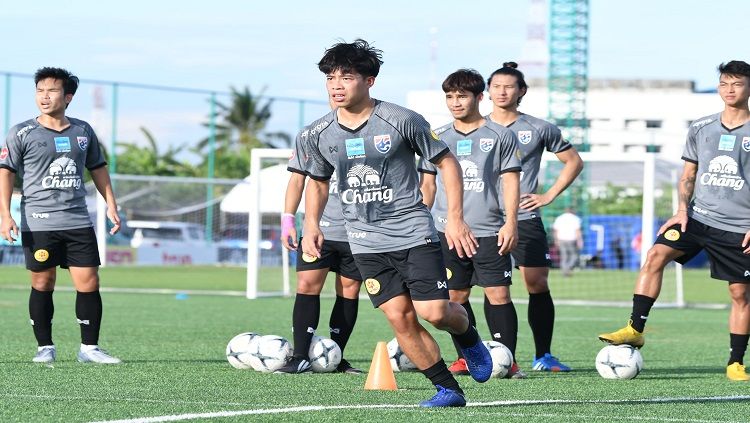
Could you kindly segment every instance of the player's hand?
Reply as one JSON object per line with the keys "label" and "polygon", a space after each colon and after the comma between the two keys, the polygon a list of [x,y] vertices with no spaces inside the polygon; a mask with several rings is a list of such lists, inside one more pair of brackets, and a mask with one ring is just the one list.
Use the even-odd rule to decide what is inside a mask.
{"label": "player's hand", "polygon": [[499,248],[498,254],[503,255],[508,254],[517,244],[518,240],[518,236],[517,225],[512,225],[504,224],[500,229],[498,233],[498,240],[497,244]]}
{"label": "player's hand", "polygon": [[745,235],[743,240],[742,247],[744,248],[743,253],[746,254],[750,254],[750,231],[748,231]]}
{"label": "player's hand", "polygon": [[520,199],[519,205],[521,209],[528,210],[532,210],[537,208],[542,207],[550,203],[553,199],[548,197],[546,193],[544,194],[521,194]]}
{"label": "player's hand", "polygon": [[305,228],[303,232],[302,245],[302,249],[303,253],[317,258],[321,258],[321,252],[324,240],[324,236],[319,227],[314,228]]}
{"label": "player's hand", "polygon": [[108,207],[107,212],[107,216],[112,224],[113,226],[109,233],[111,235],[113,235],[120,231],[121,223],[119,215],[116,207]]}
{"label": "player's hand", "polygon": [[478,242],[468,226],[462,219],[457,220],[453,219],[447,219],[445,234],[449,250],[456,248],[455,249],[457,254],[461,259],[465,256],[471,257],[475,254],[478,247]]}
{"label": "player's hand", "polygon": [[656,236],[660,235],[672,226],[676,224],[680,224],[681,232],[685,233],[686,229],[688,220],[687,211],[678,211],[675,215],[668,219],[659,229]]}
{"label": "player's hand", "polygon": [[297,241],[297,233],[295,225],[295,217],[293,214],[283,213],[281,219],[281,229],[282,227],[281,240],[282,244],[287,250],[291,251],[296,250],[298,246]]}
{"label": "player's hand", "polygon": [[19,233],[19,229],[16,224],[16,223],[12,217],[11,218],[3,219],[0,223],[0,237],[5,240],[12,244],[15,242],[18,237]]}

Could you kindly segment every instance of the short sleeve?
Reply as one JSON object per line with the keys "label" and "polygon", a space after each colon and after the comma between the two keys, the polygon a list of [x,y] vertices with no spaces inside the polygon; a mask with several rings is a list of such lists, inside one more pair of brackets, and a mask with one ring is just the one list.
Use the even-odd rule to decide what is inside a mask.
{"label": "short sleeve", "polygon": [[5,168],[15,173],[16,173],[23,163],[21,141],[16,134],[17,128],[13,127],[8,133],[4,144],[0,148],[0,168]]}
{"label": "short sleeve", "polygon": [[300,173],[305,174],[305,162],[307,158],[307,154],[305,153],[303,144],[301,139],[303,134],[306,134],[307,130],[306,129],[297,134],[292,147],[292,155],[289,160],[287,170],[291,172]]}
{"label": "short sleeve", "polygon": [[303,134],[301,141],[302,148],[308,155],[307,160],[304,164],[305,171],[310,178],[318,180],[329,180],[335,169],[333,165],[323,155],[320,150],[320,140],[324,131],[319,131],[314,134]]}
{"label": "short sleeve", "polygon": [[686,161],[694,163],[698,163],[697,140],[697,131],[692,125],[687,136],[685,145],[683,150],[682,159]]}
{"label": "short sleeve", "polygon": [[94,131],[90,126],[86,125],[86,132],[88,135],[88,146],[86,149],[86,161],[85,165],[88,170],[93,170],[106,165],[107,163],[99,141]]}
{"label": "short sleeve", "polygon": [[518,148],[518,141],[517,137],[513,131],[508,130],[499,135],[497,150],[500,166],[500,173],[519,171],[521,170],[521,165],[520,152]]}
{"label": "short sleeve", "polygon": [[565,151],[573,146],[568,142],[563,139],[561,131],[557,126],[551,124],[547,124],[542,131],[542,135],[544,140],[546,150],[552,153],[559,153]]}
{"label": "short sleeve", "polygon": [[430,127],[428,122],[419,114],[414,113],[411,117],[404,122],[404,135],[414,150],[417,155],[433,163],[437,161],[449,151],[448,147]]}
{"label": "short sleeve", "polygon": [[417,168],[419,172],[424,173],[436,175],[437,173],[437,169],[435,165],[429,161],[424,159],[423,157],[419,157],[418,162],[418,164]]}

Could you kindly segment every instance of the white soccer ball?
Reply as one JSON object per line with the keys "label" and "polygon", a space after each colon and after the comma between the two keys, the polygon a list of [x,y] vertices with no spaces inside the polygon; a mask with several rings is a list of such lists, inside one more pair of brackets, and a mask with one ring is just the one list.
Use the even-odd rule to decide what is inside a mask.
{"label": "white soccer ball", "polygon": [[257,342],[261,335],[251,332],[245,332],[237,335],[230,340],[226,347],[226,356],[229,364],[238,369],[251,369],[250,358],[251,357],[250,352],[253,347],[253,341]]}
{"label": "white soccer ball", "polygon": [[413,370],[417,369],[416,367],[401,349],[396,338],[394,338],[387,343],[387,349],[391,366],[394,372]]}
{"label": "white soccer ball", "polygon": [[601,349],[596,358],[596,369],[601,376],[606,379],[630,379],[634,378],[639,374],[643,367],[643,359],[639,350],[629,345],[608,345]]}
{"label": "white soccer ball", "polygon": [[342,357],[342,353],[340,348],[336,342],[331,339],[318,336],[313,336],[308,353],[312,369],[314,372],[323,373],[331,372],[335,370],[341,361]]}
{"label": "white soccer ball", "polygon": [[293,350],[290,343],[285,338],[275,335],[266,335],[258,338],[258,340],[253,342],[250,354],[249,362],[253,369],[265,373],[271,373],[282,367],[292,355]]}
{"label": "white soccer ball", "polygon": [[488,350],[492,359],[493,366],[492,373],[492,377],[503,378],[507,375],[513,365],[514,359],[510,350],[502,343],[495,341],[483,341],[483,343]]}

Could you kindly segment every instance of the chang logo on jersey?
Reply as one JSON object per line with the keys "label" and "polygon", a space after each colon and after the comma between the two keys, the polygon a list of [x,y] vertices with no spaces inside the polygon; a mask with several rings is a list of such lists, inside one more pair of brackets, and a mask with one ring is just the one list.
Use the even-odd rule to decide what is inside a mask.
{"label": "chang logo on jersey", "polygon": [[742,177],[737,175],[738,171],[738,163],[730,156],[723,155],[714,158],[709,162],[708,171],[700,175],[700,183],[705,186],[726,187],[732,188],[733,190],[738,191],[743,188],[745,181]]}
{"label": "chang logo on jersey", "polygon": [[390,135],[380,135],[374,136],[374,144],[377,151],[384,154],[388,152],[391,148],[392,142],[391,144],[391,139]]}
{"label": "chang logo on jersey", "polygon": [[381,184],[381,178],[378,172],[371,167],[363,164],[357,164],[350,169],[347,173],[346,183],[349,188],[341,193],[341,201],[345,204],[362,204],[376,201],[386,203],[393,201],[393,189]]}
{"label": "chang logo on jersey", "polygon": [[530,143],[532,139],[532,131],[526,130],[524,131],[518,131],[517,136],[520,142],[525,145]]}
{"label": "chang logo on jersey", "polygon": [[475,163],[469,160],[461,160],[459,163],[463,171],[464,191],[467,192],[472,191],[480,193],[484,191],[485,183],[482,179],[477,166]]}
{"label": "chang logo on jersey", "polygon": [[77,167],[74,161],[66,156],[62,156],[51,163],[48,169],[48,176],[42,177],[42,187],[46,189],[51,189],[69,188],[80,189],[82,185],[82,181],[77,171]]}
{"label": "chang logo on jersey", "polygon": [[336,174],[337,173],[333,173],[330,179],[329,184],[329,195],[333,195],[338,196],[339,192],[338,181]]}

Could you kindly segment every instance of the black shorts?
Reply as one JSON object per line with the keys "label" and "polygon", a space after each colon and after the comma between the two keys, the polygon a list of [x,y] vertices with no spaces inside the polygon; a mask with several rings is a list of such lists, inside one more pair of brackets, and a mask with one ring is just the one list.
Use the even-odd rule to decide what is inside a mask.
{"label": "black shorts", "polygon": [[58,266],[63,268],[74,267],[96,267],[100,266],[100,261],[96,235],[93,227],[54,231],[22,231],[22,242],[27,270],[42,271]]}
{"label": "black shorts", "polygon": [[324,240],[323,246],[321,252],[321,258],[306,255],[302,251],[302,243],[300,239],[297,250],[296,272],[311,270],[327,269],[344,277],[359,281],[363,280],[355,262],[348,242]]}
{"label": "black shorts", "polygon": [[390,252],[354,254],[354,258],[364,279],[364,285],[373,304],[376,308],[387,301],[403,293],[408,293],[413,301],[422,301],[444,299],[449,299],[445,266],[439,242],[433,242],[408,249]]}
{"label": "black shorts", "polygon": [[543,224],[541,218],[537,217],[531,219],[521,220],[518,223],[518,229],[519,239],[517,245],[511,252],[515,266],[532,267],[550,267],[551,263],[547,235]]}
{"label": "black shorts", "polygon": [[507,254],[502,256],[498,254],[497,236],[477,238],[479,244],[477,254],[470,258],[459,258],[455,250],[449,250],[444,233],[439,232],[442,248],[442,252],[445,263],[449,289],[454,290],[469,288],[475,285],[483,287],[500,286],[511,286],[512,266],[511,257]]}
{"label": "black shorts", "polygon": [[680,232],[680,225],[673,225],[656,239],[655,244],[661,244],[680,251],[685,254],[674,260],[679,263],[684,264],[698,254],[704,248],[709,258],[711,278],[733,282],[750,283],[750,255],[743,254],[742,242],[745,234],[726,231],[709,226],[691,218],[688,221],[686,232]]}

